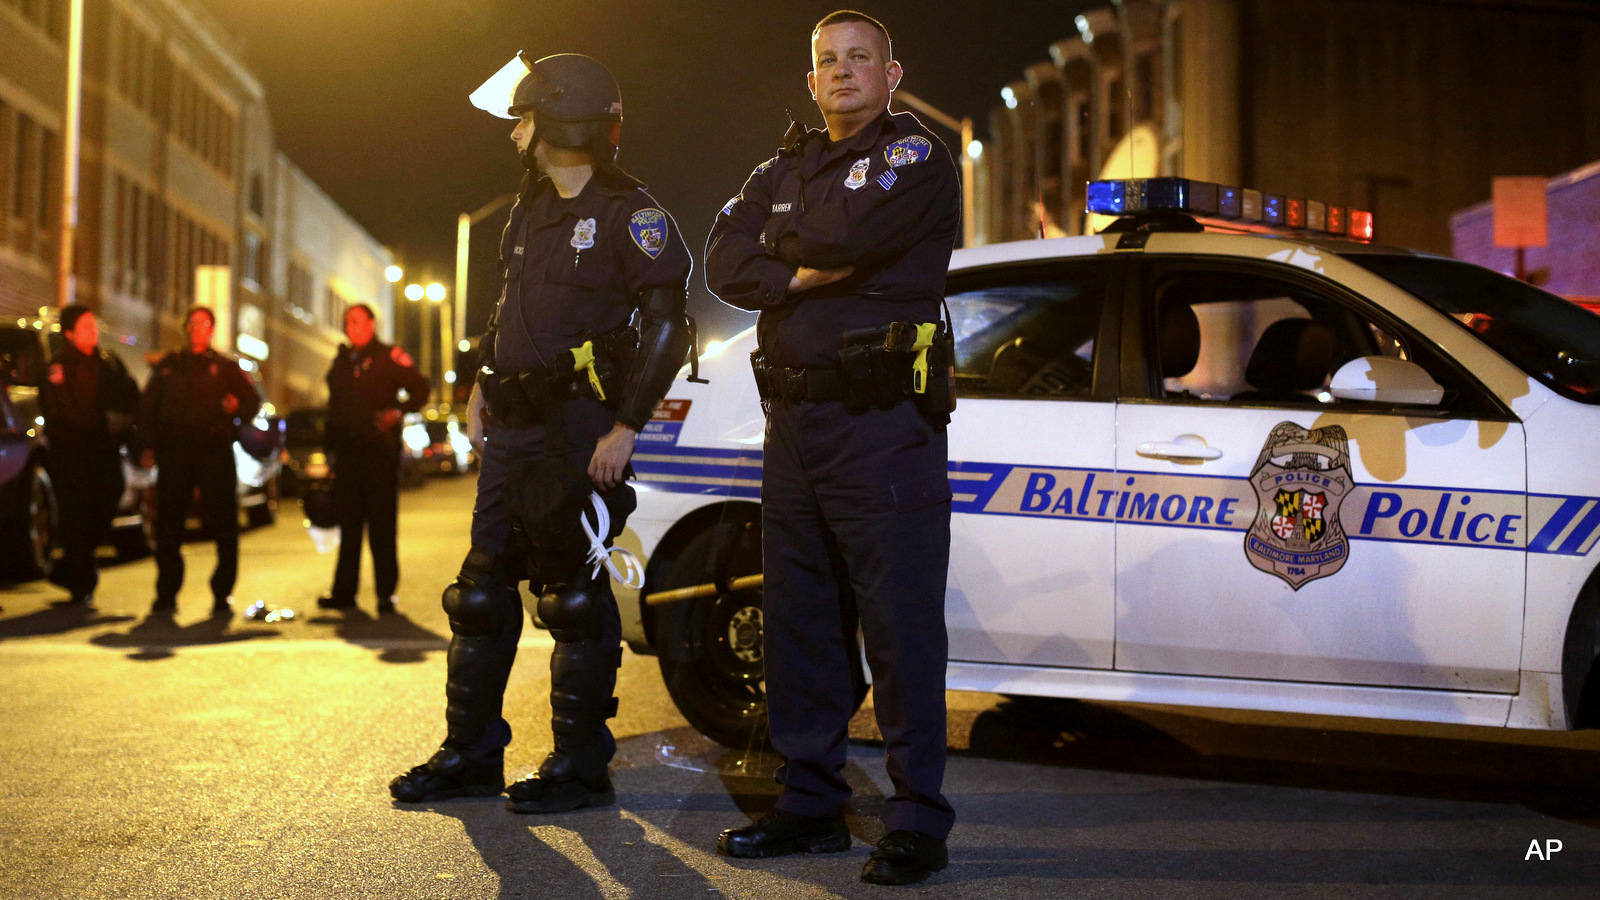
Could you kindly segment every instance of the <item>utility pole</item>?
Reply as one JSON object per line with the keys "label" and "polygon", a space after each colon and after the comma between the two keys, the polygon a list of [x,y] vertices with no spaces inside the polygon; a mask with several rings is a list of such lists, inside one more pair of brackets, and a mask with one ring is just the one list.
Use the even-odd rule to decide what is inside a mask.
{"label": "utility pole", "polygon": [[75,301],[74,265],[75,236],[78,220],[78,198],[80,165],[84,0],[71,0],[68,34],[67,74],[62,170],[61,217],[58,234],[57,307],[64,307]]}

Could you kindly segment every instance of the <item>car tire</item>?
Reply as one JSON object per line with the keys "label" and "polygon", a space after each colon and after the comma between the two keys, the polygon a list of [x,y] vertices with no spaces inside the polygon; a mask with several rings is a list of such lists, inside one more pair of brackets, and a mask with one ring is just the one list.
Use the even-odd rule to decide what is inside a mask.
{"label": "car tire", "polygon": [[49,570],[56,541],[57,507],[52,481],[42,466],[34,465],[20,475],[15,505],[0,528],[0,558],[8,576],[19,581],[27,581],[46,576]]}
{"label": "car tire", "polygon": [[[662,677],[678,710],[695,730],[730,748],[745,750],[770,749],[762,638],[762,588],[755,588],[670,604],[658,612],[655,640]],[[724,522],[695,534],[673,556],[656,590],[666,590],[717,581],[719,571],[728,579],[761,571],[760,520],[747,518],[738,522]],[[855,686],[853,710],[859,708],[867,690],[858,652],[851,657]]]}

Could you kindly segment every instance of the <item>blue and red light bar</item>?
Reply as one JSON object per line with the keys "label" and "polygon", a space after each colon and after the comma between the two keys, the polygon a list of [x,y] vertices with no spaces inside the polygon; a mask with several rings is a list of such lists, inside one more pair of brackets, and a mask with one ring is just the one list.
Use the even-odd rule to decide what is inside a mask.
{"label": "blue and red light bar", "polygon": [[1370,212],[1319,201],[1176,177],[1138,179],[1093,181],[1088,184],[1086,208],[1089,213],[1114,216],[1153,212],[1171,212],[1217,221],[1224,227],[1236,224],[1251,230],[1335,236],[1361,241],[1372,241],[1374,220]]}

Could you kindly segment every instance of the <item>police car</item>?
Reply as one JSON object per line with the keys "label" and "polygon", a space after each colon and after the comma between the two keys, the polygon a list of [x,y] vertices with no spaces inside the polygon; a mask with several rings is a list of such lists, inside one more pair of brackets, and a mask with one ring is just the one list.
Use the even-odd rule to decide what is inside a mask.
{"label": "police car", "polygon": [[[947,297],[956,340],[959,407],[949,428],[953,519],[947,608],[950,689],[1550,729],[1591,725],[1600,702],[1600,676],[1590,677],[1600,645],[1600,467],[1585,455],[1600,421],[1600,317],[1526,284],[1454,259],[1373,244],[1367,212],[1220,185],[1166,178],[1091,184],[1090,211],[1119,217],[1102,234],[956,250]],[[626,636],[635,651],[655,653],[673,699],[693,726],[726,744],[748,746],[763,737],[759,505],[764,420],[746,362],[756,338],[747,330],[703,363],[710,385],[679,379],[637,445],[639,505],[621,542],[648,561],[645,588],[619,592]]]}

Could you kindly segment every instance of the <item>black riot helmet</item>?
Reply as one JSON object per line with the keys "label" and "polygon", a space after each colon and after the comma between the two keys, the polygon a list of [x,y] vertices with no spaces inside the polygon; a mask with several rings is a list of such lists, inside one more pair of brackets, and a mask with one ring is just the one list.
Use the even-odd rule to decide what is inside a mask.
{"label": "black riot helmet", "polygon": [[591,57],[570,53],[547,56],[534,63],[528,75],[519,82],[508,111],[516,117],[529,110],[535,111],[536,137],[555,147],[591,149],[598,159],[608,161],[614,158],[619,144],[622,114],[620,90],[615,79],[605,66]]}

